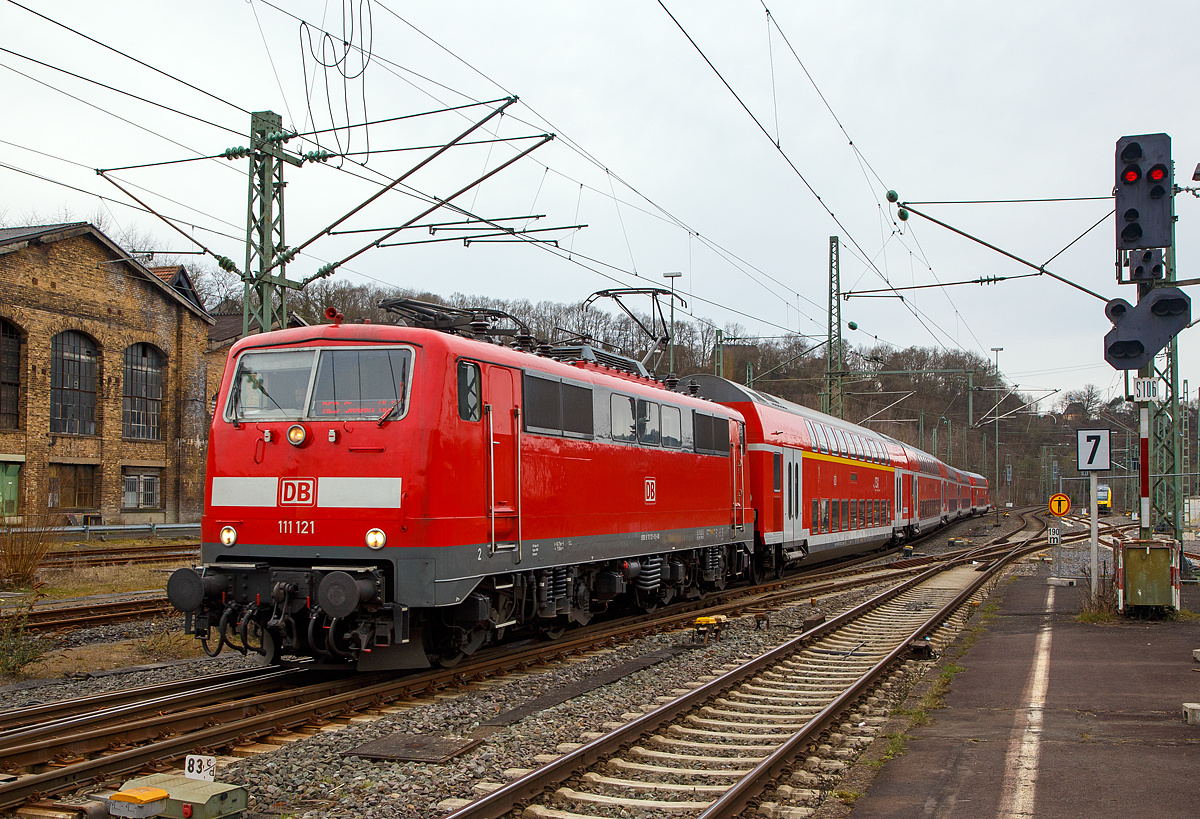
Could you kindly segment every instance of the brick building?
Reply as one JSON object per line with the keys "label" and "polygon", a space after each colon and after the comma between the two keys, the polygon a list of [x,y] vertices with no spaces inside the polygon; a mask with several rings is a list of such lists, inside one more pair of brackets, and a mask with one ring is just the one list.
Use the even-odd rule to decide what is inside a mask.
{"label": "brick building", "polygon": [[86,222],[0,230],[0,517],[39,514],[48,509],[63,522],[165,523],[198,521],[202,512],[209,405],[207,347],[212,318],[203,310],[182,268],[147,269],[96,228]]}

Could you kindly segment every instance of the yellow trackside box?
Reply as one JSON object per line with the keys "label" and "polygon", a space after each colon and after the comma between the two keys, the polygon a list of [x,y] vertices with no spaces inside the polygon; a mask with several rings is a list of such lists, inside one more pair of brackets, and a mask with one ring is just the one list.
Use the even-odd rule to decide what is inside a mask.
{"label": "yellow trackside box", "polygon": [[107,806],[110,814],[114,816],[127,817],[134,819],[142,819],[158,815],[165,807],[169,796],[169,792],[159,787],[141,786],[125,789],[117,792],[108,797]]}

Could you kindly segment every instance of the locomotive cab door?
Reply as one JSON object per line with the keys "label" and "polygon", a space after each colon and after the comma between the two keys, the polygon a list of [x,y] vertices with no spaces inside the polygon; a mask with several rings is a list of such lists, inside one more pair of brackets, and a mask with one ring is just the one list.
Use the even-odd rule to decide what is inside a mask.
{"label": "locomotive cab door", "polygon": [[483,369],[484,395],[484,429],[487,436],[487,462],[488,512],[491,553],[516,552],[516,563],[521,561],[521,521],[520,462],[521,435],[523,424],[518,393],[515,389],[513,371],[503,367],[484,364]]}

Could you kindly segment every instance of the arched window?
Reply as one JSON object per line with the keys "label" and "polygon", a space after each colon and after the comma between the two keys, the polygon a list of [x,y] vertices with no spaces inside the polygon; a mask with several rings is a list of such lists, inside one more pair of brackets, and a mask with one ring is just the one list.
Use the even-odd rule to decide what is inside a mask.
{"label": "arched window", "polygon": [[126,438],[160,440],[160,424],[163,390],[163,355],[153,346],[147,343],[137,343],[128,347],[124,353],[122,437]]}
{"label": "arched window", "polygon": [[20,361],[21,338],[16,326],[0,318],[0,429],[16,429],[19,425]]}
{"label": "arched window", "polygon": [[65,331],[52,338],[50,433],[57,433],[94,435],[97,376],[97,350],[95,344],[87,337],[77,331]]}

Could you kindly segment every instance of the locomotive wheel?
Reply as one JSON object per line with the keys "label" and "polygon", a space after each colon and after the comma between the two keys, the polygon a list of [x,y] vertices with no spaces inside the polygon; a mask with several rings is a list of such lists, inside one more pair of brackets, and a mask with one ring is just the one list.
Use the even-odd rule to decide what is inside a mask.
{"label": "locomotive wheel", "polygon": [[762,564],[762,559],[757,556],[752,558],[748,573],[748,578],[751,586],[756,586],[761,584],[765,576],[766,572]]}
{"label": "locomotive wheel", "polygon": [[281,654],[279,647],[281,640],[281,636],[272,631],[263,629],[261,639],[261,645],[264,653],[256,655],[257,663],[262,666],[275,666],[280,664]]}
{"label": "locomotive wheel", "polygon": [[785,560],[782,545],[775,546],[774,579],[779,581],[784,576],[785,570]]}
{"label": "locomotive wheel", "polygon": [[459,664],[467,655],[466,652],[460,651],[440,655],[437,661],[437,665],[443,668],[451,668]]}
{"label": "locomotive wheel", "polygon": [[566,626],[556,625],[554,626],[543,626],[538,628],[539,637],[544,640],[549,641],[554,641],[560,639],[565,632]]}

